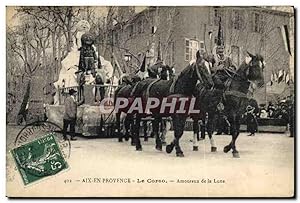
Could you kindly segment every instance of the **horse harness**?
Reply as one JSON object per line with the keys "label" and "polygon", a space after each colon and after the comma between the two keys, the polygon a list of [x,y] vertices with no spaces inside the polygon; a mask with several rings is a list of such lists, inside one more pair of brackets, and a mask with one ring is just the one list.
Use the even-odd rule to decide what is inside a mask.
{"label": "horse harness", "polygon": [[[182,75],[180,74],[181,75],[176,75],[173,80],[172,84],[171,84],[169,92],[172,94],[174,93],[175,86],[179,77]],[[200,83],[203,83],[203,80],[201,75],[198,69],[198,66],[196,62],[194,62],[196,67],[195,66],[197,77],[198,75],[198,81],[199,79]]]}
{"label": "horse harness", "polygon": [[137,87],[139,83],[138,81],[134,86],[130,94],[131,98],[133,96],[134,92],[135,92]]}
{"label": "horse harness", "polygon": [[[225,87],[223,95],[223,101],[226,101],[226,96],[234,96],[242,98],[247,98],[248,100],[248,98],[247,94],[240,91],[234,90],[229,90],[230,85],[231,86],[233,79],[234,81],[234,76],[238,76],[241,77],[238,73],[234,72],[233,71],[228,69],[229,68],[224,67],[223,69],[228,76],[229,76],[227,80],[225,82]],[[229,73],[231,72],[232,74]]]}
{"label": "horse harness", "polygon": [[150,90],[155,83],[161,80],[162,79],[157,79],[153,81],[152,81],[148,86],[146,90],[146,95],[145,93],[146,99],[147,100],[148,99],[150,94]]}

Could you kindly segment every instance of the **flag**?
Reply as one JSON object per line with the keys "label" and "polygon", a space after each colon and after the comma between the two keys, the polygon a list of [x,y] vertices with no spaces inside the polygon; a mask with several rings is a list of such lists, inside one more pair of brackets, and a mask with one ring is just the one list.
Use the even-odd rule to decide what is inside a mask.
{"label": "flag", "polygon": [[272,71],[270,83],[270,86],[272,86],[274,81],[274,72]]}
{"label": "flag", "polygon": [[141,72],[145,72],[146,68],[146,53],[145,55],[141,65],[139,69]]}
{"label": "flag", "polygon": [[287,52],[291,55],[290,42],[289,38],[288,27],[287,25],[284,25],[279,28],[281,28],[281,32],[283,39],[284,45]]}
{"label": "flag", "polygon": [[284,79],[285,75],[285,71],[281,69],[280,71],[279,69],[278,80],[278,84]]}
{"label": "flag", "polygon": [[209,38],[211,41],[212,37],[213,32],[211,31],[208,32]]}
{"label": "flag", "polygon": [[290,74],[288,72],[285,77],[285,83],[289,85],[290,83]]}
{"label": "flag", "polygon": [[221,18],[220,16],[219,25],[217,39],[217,43],[216,41],[217,46],[221,46],[224,45],[224,41],[223,32],[221,24]]}

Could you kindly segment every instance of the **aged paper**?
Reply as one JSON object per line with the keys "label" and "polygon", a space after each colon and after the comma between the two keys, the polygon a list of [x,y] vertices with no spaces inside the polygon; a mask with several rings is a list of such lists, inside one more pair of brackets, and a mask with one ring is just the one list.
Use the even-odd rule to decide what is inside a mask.
{"label": "aged paper", "polygon": [[197,197],[203,198],[224,197],[294,197],[295,193],[295,122],[294,29],[294,8],[289,6],[242,7],[208,6],[165,7],[155,6],[81,6],[6,6],[6,75],[7,79],[6,98],[6,196],[11,197]]}

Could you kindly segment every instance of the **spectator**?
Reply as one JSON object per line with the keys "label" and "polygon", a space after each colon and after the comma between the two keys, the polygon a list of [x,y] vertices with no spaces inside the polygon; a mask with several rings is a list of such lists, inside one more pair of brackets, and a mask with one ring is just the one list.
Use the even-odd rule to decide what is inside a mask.
{"label": "spectator", "polygon": [[69,96],[65,100],[65,111],[63,119],[63,136],[64,140],[67,140],[67,130],[70,125],[70,128],[71,140],[76,140],[75,135],[75,128],[77,117],[77,106],[81,105],[84,102],[82,101],[78,103],[77,103],[75,99],[75,95],[77,92],[76,90],[72,89],[69,90]]}
{"label": "spectator", "polygon": [[255,107],[253,107],[249,105],[248,105],[246,109],[246,117],[247,127],[247,131],[251,133],[247,136],[254,136],[258,129],[258,125],[255,113],[254,110],[255,112]]}
{"label": "spectator", "polygon": [[265,109],[261,109],[260,112],[260,118],[267,118],[268,116],[268,114],[266,110]]}
{"label": "spectator", "polygon": [[269,102],[269,104],[267,110],[268,116],[269,118],[273,118],[274,116],[275,107],[274,106],[272,102]]}

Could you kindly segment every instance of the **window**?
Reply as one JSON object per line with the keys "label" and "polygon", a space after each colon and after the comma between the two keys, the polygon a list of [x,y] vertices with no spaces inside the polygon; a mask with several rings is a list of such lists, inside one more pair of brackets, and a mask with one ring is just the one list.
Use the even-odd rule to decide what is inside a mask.
{"label": "window", "polygon": [[233,14],[233,20],[232,25],[233,29],[240,30],[242,29],[244,19],[243,21],[243,15],[242,11],[234,11]]}
{"label": "window", "polygon": [[253,13],[252,20],[252,31],[255,32],[262,33],[263,31],[263,15],[258,13]]}
{"label": "window", "polygon": [[202,52],[205,52],[205,45],[204,41],[200,41],[200,49],[198,49]]}
{"label": "window", "polygon": [[157,29],[157,27],[156,26],[152,26],[151,29],[151,34],[155,34]]}
{"label": "window", "polygon": [[234,65],[239,66],[240,64],[240,50],[238,46],[233,46],[235,45],[231,46],[231,49],[232,61]]}
{"label": "window", "polygon": [[199,44],[198,41],[189,39],[185,39],[185,61],[190,61],[194,59],[196,59],[196,52],[197,52],[199,48]]}

